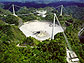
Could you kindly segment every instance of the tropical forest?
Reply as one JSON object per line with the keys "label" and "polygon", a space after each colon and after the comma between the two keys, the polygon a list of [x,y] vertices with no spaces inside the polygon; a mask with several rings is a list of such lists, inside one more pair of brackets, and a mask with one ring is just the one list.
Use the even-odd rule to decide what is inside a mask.
{"label": "tropical forest", "polygon": [[4,1],[0,1],[0,63],[84,63],[84,6],[82,6],[84,1],[83,0],[80,1],[83,1],[82,3],[78,1],[69,1],[69,2],[65,0],[61,1],[61,0],[54,2],[56,1],[52,0],[53,2],[47,0],[45,3],[45,0],[34,0],[36,1],[30,0],[29,2],[24,0],[24,2],[19,0],[18,1],[14,1],[8,0],[7,1],[3,0]]}

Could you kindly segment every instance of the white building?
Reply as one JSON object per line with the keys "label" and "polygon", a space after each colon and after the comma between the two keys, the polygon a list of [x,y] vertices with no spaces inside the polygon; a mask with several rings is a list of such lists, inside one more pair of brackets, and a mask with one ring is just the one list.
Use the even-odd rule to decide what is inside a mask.
{"label": "white building", "polygon": [[41,10],[39,11],[35,11],[39,14],[36,15],[40,16],[45,17],[47,16],[45,15],[47,12],[48,11]]}

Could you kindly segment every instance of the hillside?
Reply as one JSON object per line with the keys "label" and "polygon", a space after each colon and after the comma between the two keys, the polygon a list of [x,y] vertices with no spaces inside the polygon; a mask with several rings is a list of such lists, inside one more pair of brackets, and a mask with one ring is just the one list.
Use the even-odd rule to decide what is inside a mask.
{"label": "hillside", "polygon": [[[74,17],[72,18],[81,19],[83,20],[84,18],[84,10],[83,12],[84,8],[84,4],[83,3],[73,2],[69,2],[63,1],[61,2],[57,2],[46,4],[40,4],[33,2],[28,2],[24,3],[18,2],[3,2],[4,6],[4,9],[8,9],[12,4],[14,4],[18,6],[25,7],[26,6],[28,8],[32,8],[30,7],[35,8],[39,8],[52,7],[56,8],[56,7],[60,5],[64,5],[65,10],[64,8],[63,10],[65,14],[66,12],[69,16],[70,14]],[[17,11],[21,8],[16,7],[15,6],[15,10]],[[10,11],[12,11],[12,8],[10,8]]]}
{"label": "hillside", "polygon": [[23,41],[21,40],[25,39],[25,37],[22,32],[18,29],[18,27],[13,25],[9,25],[4,22],[1,20],[0,21],[0,34],[1,38],[0,39],[2,42],[5,41],[10,41],[14,42],[12,41],[16,42]]}
{"label": "hillside", "polygon": [[[34,38],[30,37],[26,38],[25,37],[21,31],[19,30],[17,26],[13,25],[7,24],[1,20],[0,21],[0,62],[4,62],[8,63],[13,62],[11,63],[16,62],[16,63],[21,62],[23,62],[21,63],[26,62],[39,62],[43,63],[50,62],[63,62],[65,63],[66,61],[65,56],[66,54],[65,49],[64,42],[63,42],[60,43],[59,38],[57,41],[57,39],[52,41],[47,40],[42,42],[42,43]],[[24,47],[20,48],[16,46],[18,43],[24,44],[23,45],[23,47],[25,43],[27,47],[25,49]],[[59,58],[59,60],[57,59],[55,58]],[[59,46],[59,42],[60,44]],[[59,52],[60,50],[60,54]],[[34,48],[31,48],[32,47]]]}
{"label": "hillside", "polygon": [[[16,17],[17,16],[11,15],[13,14],[9,12],[11,11],[7,11],[5,9],[0,9],[1,10],[0,15],[1,13],[0,18],[0,63],[67,63],[66,58],[66,47],[71,47],[67,45],[64,37],[63,32],[56,34],[54,38],[56,38],[51,40],[49,39],[43,41],[39,41],[36,39],[32,37],[25,37],[23,33],[19,30],[18,25],[15,24],[19,22],[18,21],[20,21],[20,20],[18,20],[18,17],[24,22],[28,22],[30,21],[32,22],[33,20],[46,21],[53,22],[54,15],[53,14],[53,13],[57,13],[58,19],[59,19],[62,26],[65,30],[64,33],[66,34],[68,41],[68,42],[71,46],[72,50],[76,53],[79,59],[80,63],[83,63],[84,61],[84,44],[81,42],[80,41],[78,35],[78,31],[79,33],[80,28],[83,28],[80,26],[84,24],[84,21],[79,19],[74,18],[72,15],[73,13],[74,15],[74,13],[77,8],[75,8],[75,10],[72,10],[75,7],[73,7],[68,8],[70,7],[66,8],[69,10],[71,8],[71,12],[74,11],[74,12],[69,15],[66,15],[66,13],[63,13],[63,16],[59,16],[59,14],[57,10],[55,10],[57,9],[52,7],[38,8],[32,8],[22,7],[15,13],[18,14],[24,14],[22,13],[27,14],[31,13],[33,14],[27,15],[19,15],[21,16]],[[46,17],[43,18],[42,16],[38,16],[37,13],[34,13],[36,10],[47,10],[48,12],[46,13]],[[4,16],[4,11],[5,13],[6,11],[6,16]],[[56,23],[57,24],[58,24],[57,20]],[[8,14],[7,12],[8,12],[10,13]]]}

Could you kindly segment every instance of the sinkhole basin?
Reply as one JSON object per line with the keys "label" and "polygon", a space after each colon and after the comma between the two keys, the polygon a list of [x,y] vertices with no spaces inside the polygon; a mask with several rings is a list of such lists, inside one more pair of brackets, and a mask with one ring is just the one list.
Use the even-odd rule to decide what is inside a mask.
{"label": "sinkhole basin", "polygon": [[[34,20],[36,21],[32,21],[24,23],[24,25],[22,25],[19,29],[23,32],[26,37],[30,37],[29,36],[36,38],[37,40],[41,40],[42,41],[50,38],[51,40],[52,32],[52,28],[53,26],[51,22],[44,21],[46,22],[42,21]],[[57,35],[56,34],[64,31],[63,30],[61,27],[62,26],[60,26],[56,24],[55,23],[54,32],[53,30],[53,35]]]}

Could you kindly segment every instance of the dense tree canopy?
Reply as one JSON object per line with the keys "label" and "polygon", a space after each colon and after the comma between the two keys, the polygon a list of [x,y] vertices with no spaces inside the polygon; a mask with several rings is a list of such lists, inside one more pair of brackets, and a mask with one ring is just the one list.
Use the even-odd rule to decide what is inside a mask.
{"label": "dense tree canopy", "polygon": [[[63,33],[59,33],[55,35],[55,39],[53,40],[46,40],[41,42],[35,39],[36,38],[28,37],[26,38],[24,35],[19,29],[16,25],[18,25],[18,18],[12,15],[8,15],[4,16],[5,20],[4,21],[0,20],[0,63],[64,63],[68,62],[66,60],[66,51],[65,46],[66,48],[66,42],[64,38]],[[80,29],[82,24],[83,26],[84,22],[80,20],[76,19],[75,19],[71,16],[66,16],[64,13],[64,16],[58,16],[61,23],[63,27],[64,29],[65,27],[65,33],[71,46],[73,51],[76,52],[77,55],[80,60],[80,63],[83,63],[84,61],[84,44],[81,42],[80,41],[78,36],[78,32]],[[24,21],[28,21],[37,19],[38,17],[36,14],[30,14],[32,15],[24,16],[20,16]],[[25,13],[29,13],[35,11],[35,8],[28,8],[24,7],[20,9],[17,13],[17,14],[22,13],[20,14]],[[52,21],[53,21],[53,13],[53,9],[56,10],[53,8],[51,8],[47,7],[49,8],[44,8],[45,10],[47,9],[51,9],[52,11],[50,11],[45,15],[47,15],[45,19],[43,20]],[[0,14],[3,14],[2,10],[1,12],[0,10]],[[40,16],[39,19],[43,19],[44,18],[41,17]],[[14,25],[9,25],[11,24],[16,24]],[[17,45],[18,43],[19,45],[19,46]],[[27,47],[24,47],[25,45]],[[41,7],[40,9],[42,9]],[[21,47],[22,45],[23,47]],[[27,11],[28,10],[30,11]],[[10,24],[7,24],[8,23]]]}
{"label": "dense tree canopy", "polygon": [[6,23],[18,25],[19,23],[18,22],[18,18],[15,16],[11,15],[7,15],[5,18],[5,21]]}

